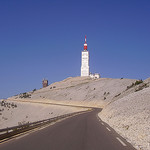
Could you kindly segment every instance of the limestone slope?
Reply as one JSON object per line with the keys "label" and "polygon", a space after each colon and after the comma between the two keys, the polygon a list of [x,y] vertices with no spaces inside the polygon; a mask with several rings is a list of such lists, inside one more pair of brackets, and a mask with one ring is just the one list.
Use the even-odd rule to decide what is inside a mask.
{"label": "limestone slope", "polygon": [[0,100],[0,129],[9,127],[16,126],[22,124],[26,124],[24,123],[38,121],[51,118],[65,114],[87,110],[83,108],[74,107],[62,106],[46,104],[33,103],[27,102],[20,102],[5,100]]}
{"label": "limestone slope", "polygon": [[134,86],[130,89],[128,90],[133,91],[133,92],[123,97],[112,102],[105,107],[99,115],[102,120],[106,122],[120,134],[124,137],[138,149],[145,150],[149,150],[150,148],[150,89],[149,85],[150,79],[148,79],[143,82],[137,86]]}
{"label": "limestone slope", "polygon": [[[68,78],[60,82],[57,82],[52,84],[45,88],[32,92],[26,93],[30,95],[30,100],[43,100],[41,101],[50,100],[55,100],[55,102],[64,102],[64,104],[68,104],[69,103],[71,104],[76,103],[84,105],[95,106],[103,107],[103,106],[112,101],[112,99],[116,99],[117,98],[119,94],[126,90],[127,86],[129,86],[132,82],[136,82],[135,81],[134,79],[118,79],[104,78],[96,79],[94,80],[88,77],[76,77],[72,78]],[[20,99],[20,95],[10,98],[15,99]],[[23,100],[28,99],[26,98],[22,98]]]}
{"label": "limestone slope", "polygon": [[14,100],[33,101],[37,101],[51,103],[51,102],[55,103],[59,103],[67,105],[77,105],[90,106],[103,107],[102,111],[99,115],[102,120],[106,122],[129,141],[138,149],[149,150],[150,140],[150,126],[149,128],[150,120],[150,78],[146,79],[144,82],[140,80],[128,79],[115,79],[107,78],[93,79],[86,77],[75,77],[73,78],[68,78],[62,81],[54,83],[45,88],[36,91],[18,95],[10,98]]}

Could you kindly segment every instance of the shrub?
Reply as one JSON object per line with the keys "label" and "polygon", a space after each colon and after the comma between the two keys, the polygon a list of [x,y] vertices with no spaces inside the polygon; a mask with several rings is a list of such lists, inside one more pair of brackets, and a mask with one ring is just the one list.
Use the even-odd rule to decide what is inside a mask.
{"label": "shrub", "polygon": [[137,85],[143,83],[143,80],[138,80],[133,84]]}
{"label": "shrub", "polygon": [[33,92],[37,91],[36,90],[36,89],[37,88],[33,89]]}
{"label": "shrub", "polygon": [[127,90],[133,87],[142,83],[144,82],[142,80],[138,80],[134,83],[133,83],[129,86],[127,86],[127,89],[125,90]]}
{"label": "shrub", "polygon": [[121,93],[120,93],[115,96],[116,97],[117,97],[121,95]]}
{"label": "shrub", "polygon": [[145,88],[149,87],[149,85],[147,85],[146,83],[140,86],[136,89],[135,88],[135,92],[142,90]]}
{"label": "shrub", "polygon": [[21,98],[32,98],[30,96],[32,95],[30,94],[29,94],[25,92],[26,93],[21,94],[20,97]]}
{"label": "shrub", "polygon": [[111,93],[108,92],[104,92],[104,94],[102,94],[107,96]]}

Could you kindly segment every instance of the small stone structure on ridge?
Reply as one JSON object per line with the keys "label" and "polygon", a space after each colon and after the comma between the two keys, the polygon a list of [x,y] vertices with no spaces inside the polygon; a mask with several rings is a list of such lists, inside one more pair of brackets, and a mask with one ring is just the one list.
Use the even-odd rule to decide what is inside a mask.
{"label": "small stone structure on ridge", "polygon": [[43,78],[42,85],[43,83],[43,88],[47,87],[48,85],[48,80],[44,79]]}

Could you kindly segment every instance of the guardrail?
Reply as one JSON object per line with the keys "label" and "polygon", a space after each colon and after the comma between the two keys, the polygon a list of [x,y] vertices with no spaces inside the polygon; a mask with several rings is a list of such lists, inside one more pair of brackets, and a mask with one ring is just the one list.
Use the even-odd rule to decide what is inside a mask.
{"label": "guardrail", "polygon": [[0,129],[0,142],[1,144],[2,140],[7,140],[16,135],[30,130],[37,128],[50,123],[57,121],[57,120],[65,118],[71,116],[75,115],[89,111],[90,110],[85,110],[87,111],[83,111],[67,114],[63,115],[48,119],[43,120],[30,123],[28,123],[21,125],[10,127],[2,129]]}

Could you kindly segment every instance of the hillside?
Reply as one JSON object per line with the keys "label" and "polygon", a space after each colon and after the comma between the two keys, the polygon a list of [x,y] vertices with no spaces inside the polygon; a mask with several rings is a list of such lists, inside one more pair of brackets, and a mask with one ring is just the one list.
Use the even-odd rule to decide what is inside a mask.
{"label": "hillside", "polygon": [[38,102],[55,103],[69,105],[78,105],[94,107],[101,107],[104,109],[99,114],[100,118],[107,123],[131,143],[139,150],[149,150],[150,140],[150,126],[149,128],[150,120],[150,78],[143,81],[142,80],[128,79],[114,79],[108,78],[92,79],[88,77],[76,77],[72,78],[68,78],[62,81],[54,83],[45,88],[11,97],[10,99],[21,101],[31,101]]}
{"label": "hillside", "polygon": [[[132,87],[131,91],[135,91],[137,92],[133,92],[126,96],[115,101],[114,101],[106,106],[100,114],[99,112],[99,117],[113,128],[139,150],[149,150],[150,148],[150,90],[149,83],[150,79],[147,79],[141,84],[137,87]],[[147,87],[145,88],[142,89],[142,87]],[[140,89],[138,92],[137,89]]]}
{"label": "hillside", "polygon": [[5,100],[1,100],[0,103],[0,129],[4,128],[9,127],[15,126],[23,124],[30,122],[38,121],[51,118],[65,114],[81,111],[86,110],[85,108],[72,107],[53,105],[48,104],[44,104],[25,102],[20,102]]}
{"label": "hillside", "polygon": [[[137,81],[133,79],[114,79],[108,78],[92,79],[88,77],[76,77],[72,78],[68,78],[62,81],[54,83],[45,88],[32,92],[29,92],[25,94],[30,96],[26,98],[22,98],[25,97],[21,94],[10,98],[13,99],[21,99],[25,100],[27,99],[31,100],[48,101],[53,101],[56,103],[73,104],[91,106],[95,106],[102,107],[106,105],[108,103],[117,98],[119,94],[126,90],[127,86],[129,86],[131,83]],[[124,93],[127,94],[129,93]]]}

